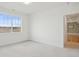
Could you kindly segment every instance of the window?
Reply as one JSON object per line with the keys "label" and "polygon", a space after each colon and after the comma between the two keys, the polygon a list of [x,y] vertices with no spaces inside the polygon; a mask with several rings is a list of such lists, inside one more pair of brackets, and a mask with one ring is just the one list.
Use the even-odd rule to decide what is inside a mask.
{"label": "window", "polygon": [[21,18],[18,16],[12,16],[4,13],[0,13],[0,32],[21,32]]}

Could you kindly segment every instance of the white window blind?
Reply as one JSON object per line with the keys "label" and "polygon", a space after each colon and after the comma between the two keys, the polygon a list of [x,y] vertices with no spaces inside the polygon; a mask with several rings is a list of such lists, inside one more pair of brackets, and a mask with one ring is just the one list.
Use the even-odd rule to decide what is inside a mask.
{"label": "white window blind", "polygon": [[20,32],[21,30],[21,26],[22,22],[21,21],[21,17],[17,16],[14,16],[3,13],[0,13],[0,32],[12,32],[10,31],[16,32]]}

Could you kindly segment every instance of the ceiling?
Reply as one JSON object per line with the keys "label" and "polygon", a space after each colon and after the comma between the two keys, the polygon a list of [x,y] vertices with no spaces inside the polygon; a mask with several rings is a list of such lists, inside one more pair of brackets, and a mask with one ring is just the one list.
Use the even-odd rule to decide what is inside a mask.
{"label": "ceiling", "polygon": [[47,10],[53,8],[54,9],[59,7],[59,4],[61,6],[65,3],[63,2],[64,3],[60,2],[56,3],[58,2],[33,2],[27,5],[22,2],[0,2],[0,9],[3,9],[1,8],[6,9],[10,11],[22,12],[23,13],[29,14],[41,11]]}

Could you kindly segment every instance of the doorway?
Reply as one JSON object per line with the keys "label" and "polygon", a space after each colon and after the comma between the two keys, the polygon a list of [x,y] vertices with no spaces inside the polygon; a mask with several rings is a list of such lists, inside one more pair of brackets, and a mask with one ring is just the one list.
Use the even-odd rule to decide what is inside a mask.
{"label": "doorway", "polygon": [[65,32],[64,35],[65,33],[64,38],[64,47],[71,48],[71,47],[74,48],[78,48],[79,46],[79,13],[74,14],[66,15],[64,20],[65,24],[64,22],[64,28],[65,26],[64,31]]}

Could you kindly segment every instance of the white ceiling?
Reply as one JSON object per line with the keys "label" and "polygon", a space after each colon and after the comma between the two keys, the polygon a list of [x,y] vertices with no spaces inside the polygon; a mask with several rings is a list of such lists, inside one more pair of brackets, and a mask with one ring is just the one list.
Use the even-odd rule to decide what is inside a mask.
{"label": "white ceiling", "polygon": [[0,9],[3,8],[4,9],[8,9],[10,12],[12,10],[13,12],[13,10],[17,12],[21,12],[24,13],[29,14],[41,11],[47,10],[53,8],[54,9],[59,7],[59,4],[61,6],[65,3],[63,2],[64,3],[60,2],[61,3],[57,2],[59,3],[55,2],[33,2],[28,5],[26,5],[22,2],[0,2]]}

